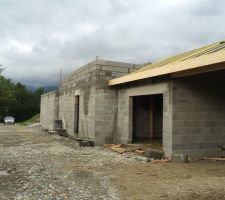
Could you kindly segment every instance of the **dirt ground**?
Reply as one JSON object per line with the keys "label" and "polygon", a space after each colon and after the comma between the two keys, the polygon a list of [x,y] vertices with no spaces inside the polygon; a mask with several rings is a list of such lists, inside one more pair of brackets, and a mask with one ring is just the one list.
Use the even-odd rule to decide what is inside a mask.
{"label": "dirt ground", "polygon": [[203,200],[210,199],[225,199],[225,162],[219,162],[203,161],[183,164],[181,163],[161,163],[141,162],[136,160],[136,155],[130,154],[121,155],[103,147],[79,147],[77,143],[73,140],[55,135],[49,135],[41,131],[25,128],[17,125],[13,126],[8,126],[0,125],[0,199],[4,200],[13,199],[30,200],[37,199],[60,199],[64,200],[69,199],[88,199],[125,200],[178,199],[182,199],[186,200],[197,199]]}

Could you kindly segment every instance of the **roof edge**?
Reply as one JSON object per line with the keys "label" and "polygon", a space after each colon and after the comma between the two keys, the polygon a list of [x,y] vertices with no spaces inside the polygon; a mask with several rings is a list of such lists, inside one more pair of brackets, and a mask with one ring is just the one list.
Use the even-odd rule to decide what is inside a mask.
{"label": "roof edge", "polygon": [[214,53],[203,55],[199,57],[194,58],[185,60],[181,62],[177,61],[172,63],[170,63],[161,67],[154,68],[147,70],[135,73],[130,74],[114,79],[108,81],[108,85],[111,86],[129,82],[143,79],[148,78],[159,76],[167,74],[171,74],[174,73],[193,69],[198,68],[205,66],[211,65],[222,62],[225,62],[225,51],[219,51]]}

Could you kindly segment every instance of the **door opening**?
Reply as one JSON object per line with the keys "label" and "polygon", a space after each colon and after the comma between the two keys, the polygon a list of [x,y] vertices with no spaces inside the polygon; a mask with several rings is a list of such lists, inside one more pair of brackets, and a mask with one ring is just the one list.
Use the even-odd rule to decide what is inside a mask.
{"label": "door opening", "polygon": [[74,116],[75,120],[74,121],[74,131],[75,133],[79,133],[79,103],[80,99],[79,101],[79,95],[78,95],[76,96],[75,97],[75,108],[74,113],[75,111]]}
{"label": "door opening", "polygon": [[163,120],[163,95],[161,94],[158,94],[154,95],[149,95],[137,96],[133,97],[133,138],[132,138],[134,143],[151,143],[153,142],[162,144],[162,140]]}

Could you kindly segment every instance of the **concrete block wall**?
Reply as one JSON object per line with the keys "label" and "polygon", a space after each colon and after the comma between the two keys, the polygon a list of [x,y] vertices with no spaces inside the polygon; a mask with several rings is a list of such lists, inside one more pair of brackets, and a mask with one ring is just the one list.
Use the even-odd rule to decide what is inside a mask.
{"label": "concrete block wall", "polygon": [[225,78],[225,71],[216,71],[218,72],[213,72],[189,76],[185,77],[175,78],[173,82],[173,147],[173,154],[182,154],[197,157],[222,155],[220,145],[225,144]]}
{"label": "concrete block wall", "polygon": [[166,89],[164,89],[163,94],[163,146],[165,153],[166,156],[170,157],[172,154],[172,149],[173,131],[173,123],[172,119],[173,115],[172,116],[173,110],[173,96],[172,85],[171,81],[169,81],[166,86]]}
{"label": "concrete block wall", "polygon": [[[94,139],[94,130],[95,100],[95,92],[94,88],[96,80],[96,69],[97,71],[96,61],[94,61],[76,70],[67,76],[63,81],[63,83],[60,89],[59,102],[59,118],[65,121],[67,132],[70,135],[75,137],[84,138]],[[75,100],[76,96],[79,96],[79,132],[75,134]]]}
{"label": "concrete block wall", "polygon": [[57,119],[58,111],[58,91],[53,91],[42,95],[41,98],[40,118],[40,122],[42,125],[44,129],[48,129],[53,130],[54,128],[54,120]]}
{"label": "concrete block wall", "polygon": [[64,78],[61,88],[63,91],[67,90],[71,88],[75,88],[80,89],[78,88],[82,87],[94,84],[96,79],[95,78],[96,72],[99,67],[96,64],[97,61],[95,60],[74,71]]}
{"label": "concrete block wall", "polygon": [[[63,82],[62,87],[63,90],[74,87],[80,87],[80,85],[83,85],[83,81],[85,81],[95,85],[98,87],[101,87],[108,88],[107,83],[108,80],[125,75],[134,71],[140,68],[141,66],[142,65],[135,64],[118,62],[112,61],[102,60],[98,59],[93,61],[74,71],[64,78]],[[81,84],[80,83],[81,80]]]}
{"label": "concrete block wall", "polygon": [[80,93],[80,111],[79,130],[78,137],[83,138],[89,138],[95,141],[95,100],[96,95],[94,86],[90,88],[85,90],[86,91],[82,90]]}
{"label": "concrete block wall", "polygon": [[[60,92],[59,103],[59,118],[65,121],[66,126],[67,132],[70,135],[77,137],[83,138],[83,137],[87,138],[94,139],[94,130],[95,100],[95,93],[93,89],[93,87],[89,87],[82,90],[82,88],[71,88]],[[80,105],[79,108],[79,132],[75,134],[75,98],[78,94],[79,96]]]}
{"label": "concrete block wall", "polygon": [[116,135],[115,139],[115,143],[120,143],[124,144],[128,143],[132,143],[132,129],[133,111],[133,102],[129,94],[129,90],[128,88],[128,92],[126,88],[120,88],[122,89],[118,89],[118,101],[117,120]]}
{"label": "concrete block wall", "polygon": [[[66,77],[63,81],[63,83],[60,89],[59,102],[59,118],[62,119],[63,118],[65,122],[68,134],[78,137],[83,138],[87,138],[93,139],[96,145],[113,142],[114,133],[115,125],[115,121],[117,109],[117,93],[115,89],[108,87],[108,80],[117,77],[124,75],[141,67],[138,65],[111,61],[99,60],[95,60],[73,72]],[[80,100],[80,108],[79,113],[80,117],[79,124],[79,133],[77,134],[74,133],[74,124],[75,102],[75,96],[79,94]]]}
{"label": "concrete block wall", "polygon": [[74,128],[74,117],[75,101],[74,96],[72,91],[68,91],[64,93],[60,92],[59,101],[59,119],[63,120],[63,128],[67,130],[68,134],[69,133],[73,132]]}
{"label": "concrete block wall", "polygon": [[148,79],[136,82],[132,84],[131,83],[126,85],[121,86],[117,86],[118,94],[118,109],[117,122],[116,131],[115,142],[120,143],[132,143],[133,125],[132,123],[133,119],[133,101],[132,97],[137,96],[144,95],[163,94],[163,146],[166,156],[171,156],[172,152],[172,99],[171,84],[166,77],[165,78],[152,80]]}
{"label": "concrete block wall", "polygon": [[115,122],[117,111],[117,99],[116,92],[115,90],[105,89],[96,89],[96,94],[95,115],[95,141],[96,145],[101,144],[108,143],[112,143],[113,141],[115,130]]}
{"label": "concrete block wall", "polygon": [[95,86],[96,90],[96,103],[95,107],[96,111],[95,116],[95,143],[98,144],[110,143],[114,142],[116,130],[117,116],[118,109],[117,104],[118,99],[117,98],[117,89],[108,87],[108,80],[125,75],[138,69],[141,67],[140,65],[110,61],[98,60],[97,64],[98,68],[96,74],[96,82]]}

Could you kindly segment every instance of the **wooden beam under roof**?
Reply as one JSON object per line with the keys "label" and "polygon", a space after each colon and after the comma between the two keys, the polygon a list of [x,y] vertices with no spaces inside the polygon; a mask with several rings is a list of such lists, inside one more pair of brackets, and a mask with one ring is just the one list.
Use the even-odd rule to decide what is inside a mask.
{"label": "wooden beam under roof", "polygon": [[[191,58],[183,61],[179,61],[167,64],[161,67],[157,67],[152,69],[147,70],[129,74],[115,79],[109,80],[108,85],[111,86],[129,82],[158,76],[169,74],[174,74],[180,72],[185,72],[188,74],[187,72],[191,70],[192,74],[203,73],[203,72],[219,70],[220,69],[225,69],[225,51],[224,49],[213,53],[203,55],[195,58]],[[220,63],[224,63],[224,65],[220,65],[220,68],[215,67],[215,65]]]}

